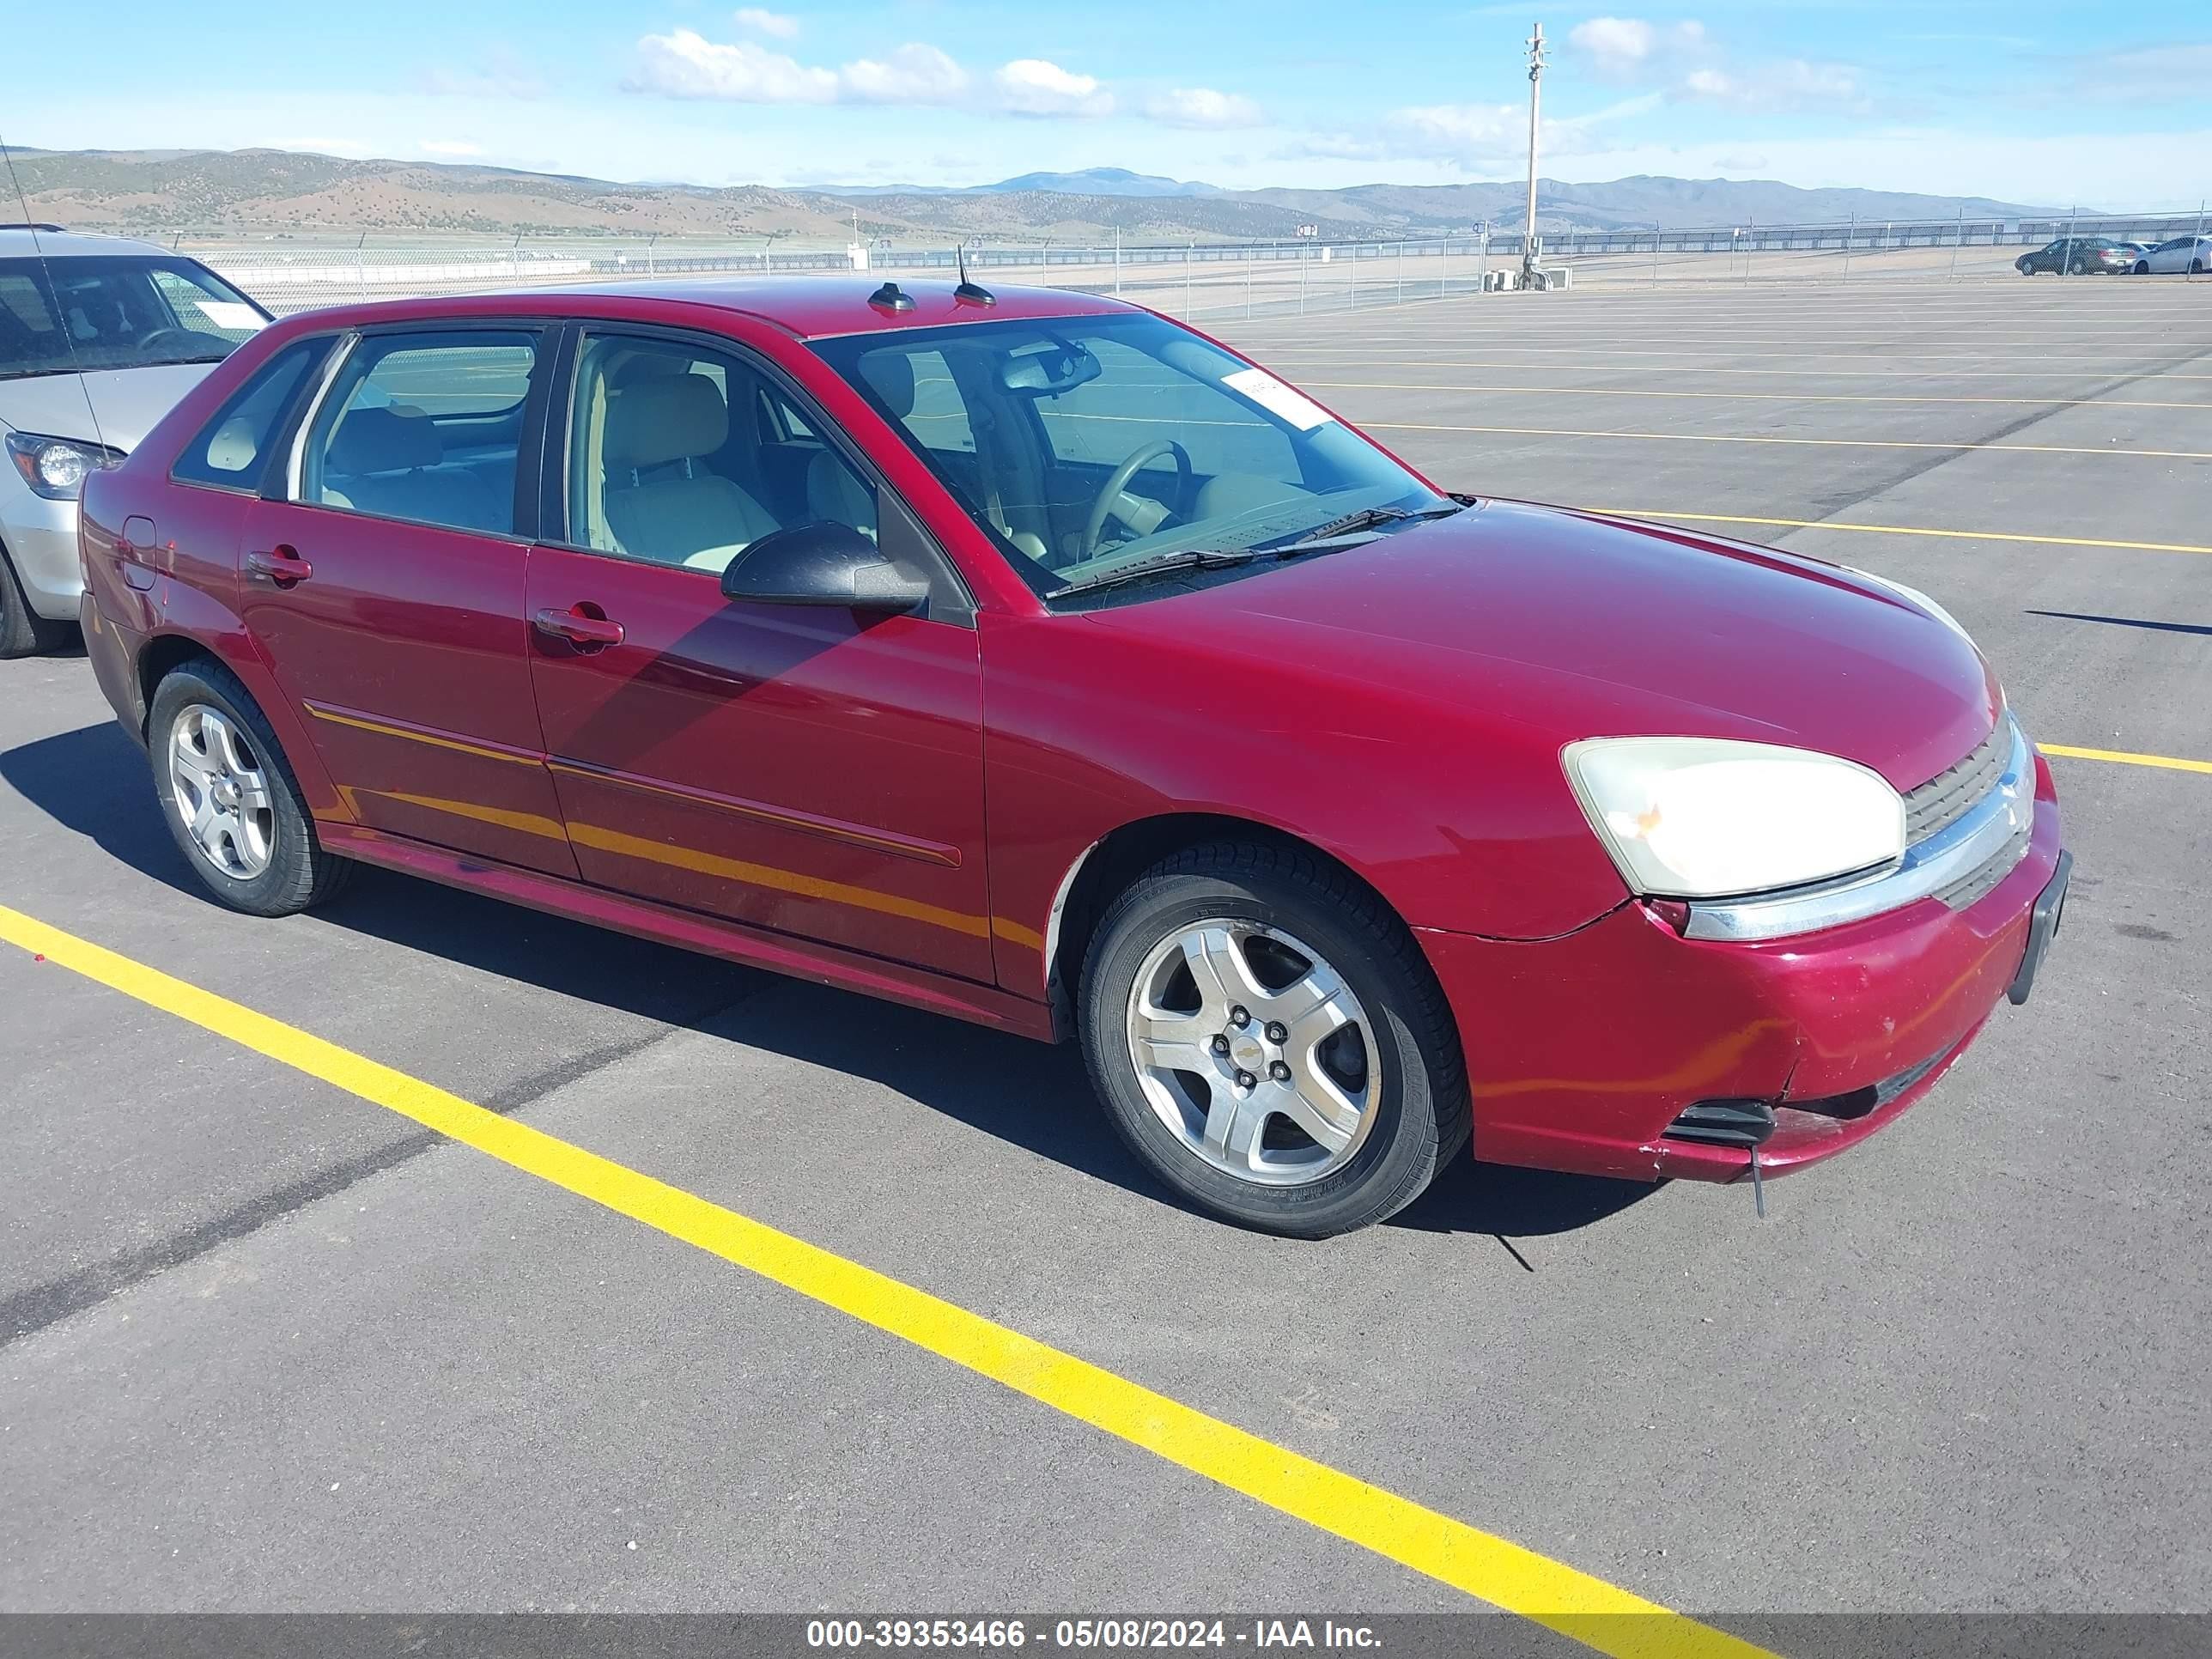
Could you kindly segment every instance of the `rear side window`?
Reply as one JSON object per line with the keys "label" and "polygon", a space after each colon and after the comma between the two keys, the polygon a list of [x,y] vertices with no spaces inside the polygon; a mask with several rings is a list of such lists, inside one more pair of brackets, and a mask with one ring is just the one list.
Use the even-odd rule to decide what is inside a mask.
{"label": "rear side window", "polygon": [[191,441],[171,471],[176,481],[252,491],[258,489],[270,445],[299,388],[330,347],[327,338],[299,341],[283,349],[234,392],[213,417]]}
{"label": "rear side window", "polygon": [[517,465],[527,393],[538,359],[538,337],[532,332],[504,329],[366,337],[356,343],[336,375],[301,447],[296,500],[368,515],[503,536],[514,534]]}

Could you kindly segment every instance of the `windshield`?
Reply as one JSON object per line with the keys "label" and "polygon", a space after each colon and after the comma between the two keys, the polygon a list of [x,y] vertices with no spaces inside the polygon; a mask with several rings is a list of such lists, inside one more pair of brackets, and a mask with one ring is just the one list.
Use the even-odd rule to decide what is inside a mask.
{"label": "windshield", "polygon": [[261,309],[194,261],[152,256],[88,257],[70,255],[46,261],[34,257],[0,258],[0,379],[89,370],[133,368],[155,365],[217,362],[270,320]]}
{"label": "windshield", "polygon": [[1357,514],[1376,525],[1451,506],[1413,474],[1288,386],[1175,325],[1146,314],[1024,320],[845,337],[816,343],[815,350],[896,428],[1030,584],[1042,594],[1178,551],[1275,549]]}

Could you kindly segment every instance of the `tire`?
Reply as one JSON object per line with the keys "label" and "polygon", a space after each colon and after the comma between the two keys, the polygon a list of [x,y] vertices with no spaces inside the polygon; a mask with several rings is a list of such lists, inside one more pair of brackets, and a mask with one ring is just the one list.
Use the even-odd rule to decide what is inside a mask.
{"label": "tire", "polygon": [[[1469,1139],[1470,1116],[1464,1060],[1449,1006],[1408,930],[1384,904],[1346,875],[1296,849],[1230,841],[1185,849],[1143,872],[1106,908],[1087,951],[1081,978],[1079,1030],[1092,1081],[1115,1127],[1139,1158],[1176,1193],[1211,1215],[1257,1231],[1312,1239],[1365,1227],[1403,1209]],[[1185,940],[1203,939],[1205,965],[1231,951],[1255,978],[1205,970],[1227,990],[1215,998],[1198,990]],[[1204,1147],[1206,1124],[1244,1124],[1241,1146]],[[1138,1029],[1158,1034],[1146,1050],[1163,1065],[1139,1064]],[[1320,1113],[1332,1114],[1325,1143],[1304,1130]],[[1258,1002],[1243,1027],[1233,1024],[1241,994]]]}
{"label": "tire", "polygon": [[2201,258],[2192,258],[2189,267],[2189,272],[2192,275],[2201,275],[2203,271],[2203,264]]}
{"label": "tire", "polygon": [[71,623],[45,619],[31,608],[27,596],[4,549],[0,549],[0,659],[14,659],[52,651],[64,643],[71,631]]}
{"label": "tire", "polygon": [[2147,261],[2140,260],[2133,266],[2131,274],[2139,276],[2150,275],[2149,268]]}
{"label": "tire", "polygon": [[[352,864],[321,848],[291,768],[264,714],[233,673],[209,659],[181,664],[161,680],[152,698],[147,729],[156,793],[173,837],[210,894],[230,908],[265,918],[293,915],[319,904],[339,890],[351,873]],[[194,792],[232,810],[210,813],[212,823],[232,822],[231,832],[210,836],[226,849],[219,859],[193,830],[197,803],[187,798],[177,756],[181,746],[192,750],[180,769],[203,781]]]}

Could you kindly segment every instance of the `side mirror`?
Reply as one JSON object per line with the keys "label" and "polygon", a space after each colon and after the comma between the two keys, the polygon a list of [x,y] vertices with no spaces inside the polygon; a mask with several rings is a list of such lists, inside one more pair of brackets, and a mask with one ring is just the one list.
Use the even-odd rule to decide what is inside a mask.
{"label": "side mirror", "polygon": [[835,606],[882,612],[908,612],[924,606],[931,595],[927,578],[899,568],[863,533],[841,523],[817,522],[774,532],[749,544],[723,572],[720,591],[730,600],[755,604]]}

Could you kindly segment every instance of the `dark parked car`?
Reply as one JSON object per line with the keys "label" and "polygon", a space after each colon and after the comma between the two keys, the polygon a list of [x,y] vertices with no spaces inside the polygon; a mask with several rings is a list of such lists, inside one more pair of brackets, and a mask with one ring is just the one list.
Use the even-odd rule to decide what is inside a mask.
{"label": "dark parked car", "polygon": [[2103,237],[2061,238],[2015,260],[2015,268],[2024,275],[2051,274],[2118,274],[2130,270],[2139,256],[2133,245]]}
{"label": "dark parked car", "polygon": [[1872,1134],[1931,1088],[2005,998],[2025,999],[2057,921],[2069,873],[2052,780],[1966,633],[1923,595],[1806,556],[1584,514],[1443,493],[1291,386],[1199,333],[1108,297],[832,279],[416,301],[313,313],[276,325],[198,387],[120,466],[89,477],[82,540],[88,653],[120,720],[149,750],[161,807],[193,870],[223,902],[270,916],[314,904],[362,861],[1043,1039],[1076,1037],[1120,1133],[1164,1182],[1221,1216],[1316,1236],[1389,1215],[1468,1144],[1485,1159],[1620,1176],[1726,1181],[1807,1166]]}

